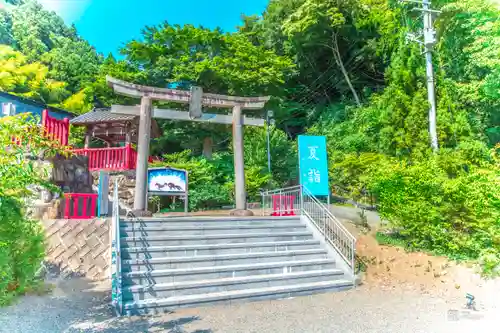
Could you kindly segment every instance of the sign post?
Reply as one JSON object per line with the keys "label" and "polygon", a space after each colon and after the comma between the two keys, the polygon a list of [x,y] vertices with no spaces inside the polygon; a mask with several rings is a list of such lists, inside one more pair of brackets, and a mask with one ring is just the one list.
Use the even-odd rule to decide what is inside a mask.
{"label": "sign post", "polygon": [[326,142],[326,138],[323,136],[311,136],[301,135],[298,138],[299,158],[300,184],[305,187],[315,196],[326,196],[328,204],[329,206],[330,196],[328,174],[328,167]]}
{"label": "sign post", "polygon": [[107,216],[109,213],[109,172],[103,171],[99,171],[98,198],[98,212],[97,216]]}
{"label": "sign post", "polygon": [[159,196],[179,196],[184,198],[184,208],[186,215],[188,212],[188,172],[185,170],[167,167],[161,168],[149,168],[147,174],[147,192],[148,196],[158,195]]}

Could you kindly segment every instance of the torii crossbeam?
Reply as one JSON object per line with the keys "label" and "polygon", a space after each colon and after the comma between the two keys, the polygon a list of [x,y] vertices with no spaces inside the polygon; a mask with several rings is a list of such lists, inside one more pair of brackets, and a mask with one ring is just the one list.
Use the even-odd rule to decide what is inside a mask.
{"label": "torii crossbeam", "polygon": [[[140,114],[139,128],[134,209],[135,213],[140,215],[147,212],[147,201],[146,197],[147,183],[147,175],[150,135],[149,131],[152,117],[175,120],[184,120],[201,121],[226,124],[232,123],[233,129],[233,141],[235,176],[235,193],[236,209],[232,211],[232,215],[253,215],[247,208],[244,167],[243,144],[243,125],[263,126],[265,122],[261,119],[243,117],[242,109],[258,110],[263,108],[270,97],[241,97],[204,93],[201,87],[192,87],[190,91],[144,86],[123,81],[107,76],[106,79],[109,86],[118,94],[141,99],[140,107],[131,107],[114,105],[111,112],[130,114]],[[152,100],[175,102],[190,105],[189,112],[152,108]],[[232,108],[232,115],[211,115],[202,113],[202,106],[221,108]]]}

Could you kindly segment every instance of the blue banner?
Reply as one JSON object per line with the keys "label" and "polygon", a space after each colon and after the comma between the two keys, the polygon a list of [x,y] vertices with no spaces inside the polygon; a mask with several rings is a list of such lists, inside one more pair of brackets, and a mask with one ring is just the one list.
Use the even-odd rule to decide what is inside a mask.
{"label": "blue banner", "polygon": [[299,159],[300,183],[304,186],[315,196],[328,196],[329,194],[328,167],[326,145],[326,138],[323,136],[309,136],[301,135],[298,137]]}

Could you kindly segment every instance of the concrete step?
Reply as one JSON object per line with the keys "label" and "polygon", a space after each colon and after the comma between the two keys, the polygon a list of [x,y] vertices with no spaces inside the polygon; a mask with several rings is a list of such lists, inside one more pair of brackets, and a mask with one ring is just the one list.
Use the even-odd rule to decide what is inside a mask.
{"label": "concrete step", "polygon": [[137,285],[125,287],[122,293],[124,301],[138,301],[146,299],[161,298],[167,298],[176,296],[200,294],[238,290],[259,288],[308,283],[324,281],[331,281],[345,278],[343,271],[339,269],[331,269],[327,270],[298,272],[283,274],[260,275],[252,276],[234,277],[212,280],[192,281],[173,283],[151,285]]}
{"label": "concrete step", "polygon": [[122,272],[171,269],[183,269],[199,267],[211,267],[235,265],[251,264],[271,262],[280,262],[327,258],[327,251],[321,248],[313,249],[290,251],[253,253],[198,256],[174,257],[169,257],[149,259],[140,259],[122,260]]}
{"label": "concrete step", "polygon": [[170,246],[179,245],[223,244],[226,243],[251,243],[260,241],[263,242],[270,242],[274,241],[279,242],[283,241],[306,240],[314,239],[311,231],[305,230],[306,231],[292,232],[255,233],[237,234],[225,234],[203,235],[191,235],[169,236],[152,236],[130,237],[123,237],[120,239],[120,243],[123,248],[130,247],[139,247],[159,246],[166,245]]}
{"label": "concrete step", "polygon": [[146,284],[175,283],[173,282],[203,280],[245,276],[258,275],[281,274],[285,273],[331,269],[335,268],[335,261],[332,259],[310,259],[304,260],[250,264],[207,267],[199,267],[183,269],[170,269],[146,271],[122,272],[123,286],[138,284]]}
{"label": "concrete step", "polygon": [[209,255],[237,254],[246,253],[265,252],[273,251],[277,252],[309,249],[320,247],[320,242],[311,238],[310,240],[287,241],[279,242],[268,242],[215,244],[199,245],[162,246],[122,248],[122,259],[143,259],[165,257],[194,256]]}
{"label": "concrete step", "polygon": [[132,226],[120,227],[120,237],[154,236],[165,235],[167,236],[186,235],[203,235],[226,234],[268,233],[283,232],[303,231],[307,230],[306,224],[290,223],[274,225],[270,223],[265,225],[241,225],[207,226],[203,225],[199,226],[161,226],[163,225],[142,227],[143,226]]}
{"label": "concrete step", "polygon": [[352,281],[348,280],[335,280],[333,281],[324,281],[300,284],[249,289],[228,291],[213,293],[175,296],[162,299],[151,299],[124,303],[124,312],[129,315],[134,315],[150,313],[157,313],[170,311],[177,308],[184,307],[202,306],[216,304],[230,304],[246,300],[253,300],[251,301],[284,298],[299,296],[308,295],[320,292],[342,290],[352,287]]}
{"label": "concrete step", "polygon": [[255,217],[242,218],[238,217],[235,218],[231,217],[178,217],[156,218],[126,219],[121,219],[120,224],[121,227],[132,227],[136,226],[149,227],[165,226],[172,227],[176,227],[181,226],[185,227],[216,226],[262,226],[271,224],[274,225],[295,223],[298,224],[302,224],[299,217]]}

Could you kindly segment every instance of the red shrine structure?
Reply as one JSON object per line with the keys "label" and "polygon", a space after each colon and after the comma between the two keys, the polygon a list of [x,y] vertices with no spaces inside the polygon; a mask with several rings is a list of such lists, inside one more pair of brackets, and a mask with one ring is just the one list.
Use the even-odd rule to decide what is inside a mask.
{"label": "red shrine structure", "polygon": [[[89,112],[70,120],[66,118],[60,120],[49,116],[48,111],[44,110],[42,114],[42,126],[47,136],[57,141],[63,146],[68,146],[68,141],[70,129],[69,125],[85,127],[85,143],[84,148],[76,148],[71,150],[74,154],[88,157],[89,163],[89,171],[96,171],[102,170],[111,171],[119,171],[134,170],[136,167],[137,151],[132,147],[137,144],[138,128],[139,116],[111,113],[109,109],[95,109]],[[157,138],[161,136],[161,132],[156,121],[153,119],[151,123],[151,138]],[[91,148],[90,144],[93,138],[100,140],[107,147],[99,148]],[[150,157],[150,162],[157,158]]]}
{"label": "red shrine structure", "polygon": [[[47,110],[42,111],[42,127],[46,136],[58,142],[62,146],[69,146],[70,125],[77,127],[80,126],[85,128],[85,144],[83,148],[70,148],[74,155],[86,156],[88,160],[89,171],[124,171],[136,169],[137,153],[133,146],[137,144],[139,116],[111,113],[109,109],[100,108],[87,113],[70,120],[66,118],[61,120],[50,116]],[[65,204],[64,217],[75,219],[89,219],[96,216],[97,193],[65,193]],[[151,138],[157,138],[161,136],[161,132],[154,118],[151,122]],[[104,143],[105,147],[99,148],[90,147],[93,138]],[[158,158],[150,157],[150,162]]]}
{"label": "red shrine structure", "polygon": [[[136,169],[137,153],[133,146],[137,145],[138,133],[139,116],[111,113],[109,109],[104,109],[100,108],[77,117],[69,121],[71,125],[85,127],[85,145],[83,149],[73,149],[74,154],[86,156],[89,160],[89,171],[105,170],[112,171],[122,171],[131,170]],[[154,118],[151,122],[151,139],[161,137],[161,132]],[[91,148],[90,145],[92,138],[98,139],[107,146],[103,148]],[[150,157],[150,162],[155,158]]]}

